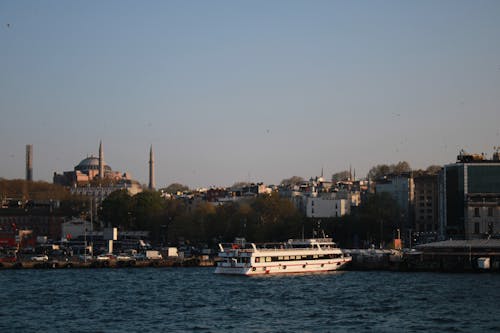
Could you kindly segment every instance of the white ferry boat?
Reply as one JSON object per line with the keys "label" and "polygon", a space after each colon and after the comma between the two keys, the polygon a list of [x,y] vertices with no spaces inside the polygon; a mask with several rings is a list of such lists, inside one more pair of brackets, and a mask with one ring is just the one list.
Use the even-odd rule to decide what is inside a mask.
{"label": "white ferry boat", "polygon": [[320,239],[308,239],[294,240],[292,239],[287,242],[278,244],[270,244],[257,247],[254,243],[247,243],[241,242],[237,244],[219,244],[220,249],[219,256],[221,260],[216,265],[215,274],[253,275],[302,273],[335,271],[343,268],[353,259],[348,255],[344,254],[329,237]]}

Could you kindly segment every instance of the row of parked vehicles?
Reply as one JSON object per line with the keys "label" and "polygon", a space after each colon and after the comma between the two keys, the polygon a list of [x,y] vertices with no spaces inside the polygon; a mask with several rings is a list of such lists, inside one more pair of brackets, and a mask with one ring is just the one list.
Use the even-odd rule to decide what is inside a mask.
{"label": "row of parked vehicles", "polygon": [[[118,261],[131,261],[154,260],[162,260],[163,258],[162,254],[158,251],[154,250],[149,250],[140,253],[130,254],[123,253],[119,254],[115,254],[105,253],[95,256],[89,255],[79,255],[77,259],[84,261],[91,261],[95,260],[97,261],[104,262],[113,260]],[[44,254],[40,254],[31,257],[30,260],[38,262],[45,262],[49,261],[49,257]]]}

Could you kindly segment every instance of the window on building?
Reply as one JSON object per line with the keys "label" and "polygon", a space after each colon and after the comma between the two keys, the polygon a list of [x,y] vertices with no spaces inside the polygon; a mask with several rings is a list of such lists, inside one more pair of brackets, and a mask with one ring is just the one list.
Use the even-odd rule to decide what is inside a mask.
{"label": "window on building", "polygon": [[474,226],[474,232],[475,234],[479,234],[479,228],[480,230],[479,225],[479,223],[475,223]]}
{"label": "window on building", "polygon": [[488,216],[491,217],[493,216],[493,207],[488,207]]}
{"label": "window on building", "polygon": [[474,207],[474,217],[480,217],[480,210],[477,206],[475,209]]}

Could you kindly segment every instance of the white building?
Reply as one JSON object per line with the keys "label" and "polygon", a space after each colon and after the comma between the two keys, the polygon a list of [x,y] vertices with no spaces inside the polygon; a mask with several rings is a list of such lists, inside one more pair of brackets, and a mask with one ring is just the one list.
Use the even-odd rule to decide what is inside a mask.
{"label": "white building", "polygon": [[340,217],[346,215],[350,213],[350,204],[348,200],[344,199],[337,199],[331,196],[323,196],[319,197],[306,197],[306,216],[312,218],[323,218]]}
{"label": "white building", "polygon": [[62,223],[61,228],[61,238],[69,240],[72,239],[76,239],[80,237],[90,236],[92,229],[91,222],[81,219],[75,219]]}

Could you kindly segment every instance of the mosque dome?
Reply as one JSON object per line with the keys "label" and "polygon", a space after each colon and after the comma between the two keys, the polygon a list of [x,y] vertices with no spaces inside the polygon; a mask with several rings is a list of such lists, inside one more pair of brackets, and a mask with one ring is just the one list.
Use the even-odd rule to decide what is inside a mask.
{"label": "mosque dome", "polygon": [[[75,171],[80,171],[85,173],[89,171],[90,170],[99,170],[99,158],[92,156],[91,156],[84,159],[76,166],[75,167]],[[111,167],[109,166],[103,161],[103,164],[105,172],[109,172],[112,171]]]}

